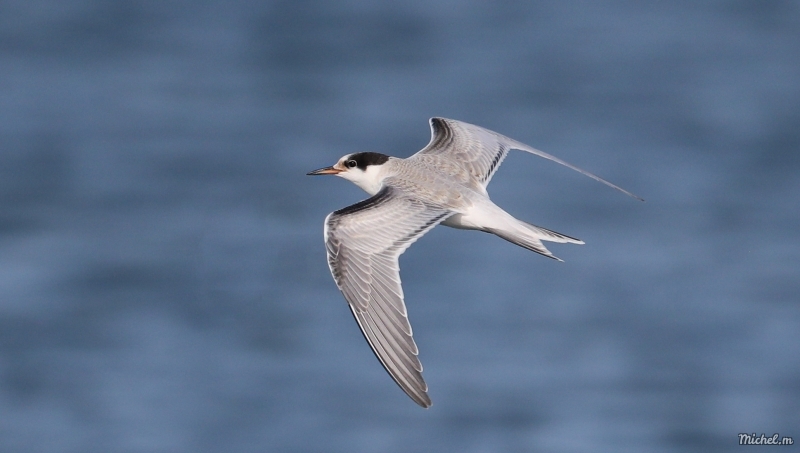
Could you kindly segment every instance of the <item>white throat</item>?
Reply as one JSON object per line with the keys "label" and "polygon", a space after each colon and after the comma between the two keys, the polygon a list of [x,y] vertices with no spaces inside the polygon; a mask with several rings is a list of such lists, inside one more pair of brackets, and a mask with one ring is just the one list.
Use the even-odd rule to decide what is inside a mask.
{"label": "white throat", "polygon": [[351,169],[337,174],[339,176],[352,182],[371,195],[375,195],[380,189],[384,178],[382,169],[384,165],[370,165],[366,167],[366,171],[363,171],[358,168]]}

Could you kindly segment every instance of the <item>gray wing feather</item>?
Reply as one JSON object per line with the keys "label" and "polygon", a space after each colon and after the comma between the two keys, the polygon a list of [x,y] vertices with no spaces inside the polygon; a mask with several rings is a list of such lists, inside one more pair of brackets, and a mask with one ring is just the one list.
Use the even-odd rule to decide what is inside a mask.
{"label": "gray wing feather", "polygon": [[325,238],[329,267],[338,287],[342,292],[361,330],[376,356],[397,384],[419,405],[429,408],[431,401],[427,394],[427,385],[422,377],[422,366],[418,358],[418,349],[412,337],[412,330],[407,315],[399,273],[399,257],[410,245],[452,213],[443,208],[427,204],[408,196],[400,189],[385,186],[380,192],[371,198],[330,214],[325,220]]}
{"label": "gray wing feather", "polygon": [[566,162],[556,157],[490,130],[464,122],[442,118],[430,118],[432,141],[416,155],[439,156],[448,160],[457,162],[469,172],[470,176],[484,188],[488,185],[493,175],[507,155],[510,149],[515,149],[531,153],[558,163],[639,200],[644,200],[634,194],[587,171]]}

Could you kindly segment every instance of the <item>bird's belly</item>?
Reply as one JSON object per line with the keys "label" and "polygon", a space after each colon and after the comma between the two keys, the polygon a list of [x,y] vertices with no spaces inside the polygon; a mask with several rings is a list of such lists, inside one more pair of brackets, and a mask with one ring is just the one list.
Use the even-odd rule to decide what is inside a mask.
{"label": "bird's belly", "polygon": [[478,216],[467,214],[455,214],[442,222],[442,225],[458,229],[473,230],[483,230],[488,227],[486,220],[482,216]]}
{"label": "bird's belly", "polygon": [[476,204],[472,206],[465,212],[457,213],[445,220],[442,224],[449,227],[460,229],[487,231],[487,229],[502,228],[506,226],[509,218],[514,219],[500,208],[490,202]]}
{"label": "bird's belly", "polygon": [[474,226],[470,226],[464,223],[464,214],[455,214],[450,217],[441,223],[442,225],[454,228],[461,229],[475,229]]}

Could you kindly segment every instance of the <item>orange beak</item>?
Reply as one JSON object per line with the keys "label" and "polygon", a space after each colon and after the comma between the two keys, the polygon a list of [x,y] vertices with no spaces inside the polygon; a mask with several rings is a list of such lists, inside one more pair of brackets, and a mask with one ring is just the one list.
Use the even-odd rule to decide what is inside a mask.
{"label": "orange beak", "polygon": [[327,167],[318,169],[311,172],[307,173],[307,175],[334,175],[342,172],[342,170],[339,170],[331,166],[332,167]]}

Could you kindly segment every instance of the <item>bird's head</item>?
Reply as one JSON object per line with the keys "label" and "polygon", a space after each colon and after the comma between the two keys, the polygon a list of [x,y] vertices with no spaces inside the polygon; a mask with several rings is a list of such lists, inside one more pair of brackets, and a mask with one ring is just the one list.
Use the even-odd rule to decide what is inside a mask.
{"label": "bird's head", "polygon": [[337,163],[332,166],[318,169],[308,173],[307,175],[335,175],[353,182],[371,195],[377,193],[381,186],[383,178],[381,170],[382,166],[389,160],[389,156],[383,154],[372,152],[360,152],[346,155],[339,159]]}

